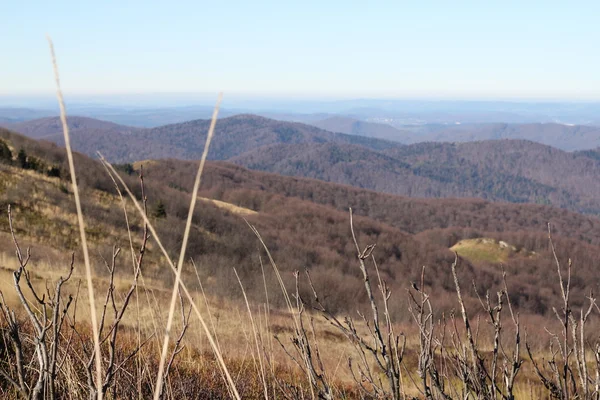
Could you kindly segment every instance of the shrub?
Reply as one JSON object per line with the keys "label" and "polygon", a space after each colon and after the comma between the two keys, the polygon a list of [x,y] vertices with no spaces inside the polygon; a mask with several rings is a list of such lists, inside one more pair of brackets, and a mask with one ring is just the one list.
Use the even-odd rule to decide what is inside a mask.
{"label": "shrub", "polygon": [[27,160],[27,154],[25,150],[24,149],[20,149],[17,156],[17,164],[20,168],[27,169],[28,165]]}
{"label": "shrub", "polygon": [[7,144],[3,141],[0,140],[0,162],[8,164],[12,163],[12,153],[10,149]]}
{"label": "shrub", "polygon": [[159,200],[155,207],[153,212],[153,216],[156,218],[166,218],[167,216],[166,208],[165,204],[161,201]]}

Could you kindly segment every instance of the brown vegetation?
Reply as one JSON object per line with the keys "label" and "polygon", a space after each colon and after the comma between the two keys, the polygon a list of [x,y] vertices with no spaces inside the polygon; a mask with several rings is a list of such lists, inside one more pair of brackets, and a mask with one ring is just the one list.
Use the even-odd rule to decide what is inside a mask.
{"label": "brown vegetation", "polygon": [[[401,276],[416,281],[420,273],[419,266],[426,265],[436,279],[427,283],[436,289],[446,293],[452,292],[452,278],[447,267],[453,258],[448,249],[462,239],[485,237],[495,238],[540,255],[537,259],[513,258],[507,265],[509,285],[515,285],[513,301],[529,312],[546,313],[550,311],[549,303],[555,291],[552,279],[544,271],[551,267],[545,231],[546,222],[553,224],[559,256],[565,260],[567,250],[577,266],[573,283],[580,290],[593,281],[600,239],[600,220],[545,206],[492,203],[479,200],[429,200],[398,197],[313,180],[289,178],[251,171],[225,163],[207,164],[200,196],[258,212],[244,216],[260,230],[276,259],[285,260],[280,267],[288,273],[307,268],[313,270],[316,282],[324,288],[335,285],[341,289],[327,299],[332,310],[342,310],[350,303],[347,294],[357,293],[356,272],[346,261],[352,249],[347,240],[346,211],[351,205],[355,211],[357,227],[362,239],[379,244],[378,259],[394,291],[403,287]],[[200,265],[205,278],[212,277],[217,282],[232,282],[231,265],[243,265],[238,270],[243,279],[256,280],[258,249],[242,218],[236,212],[203,201],[194,215],[194,235],[190,238],[189,253]],[[5,204],[11,203],[16,210],[25,212],[36,241],[74,250],[79,242],[67,217],[63,218],[53,209],[72,215],[74,210],[63,178],[31,179],[14,166],[5,166],[6,185],[13,179],[10,190],[2,191],[0,200]],[[162,203],[166,216],[157,219],[156,224],[168,251],[177,254],[187,210],[195,166],[190,162],[170,160],[146,163],[147,191],[151,213]],[[78,156],[75,162],[81,165],[79,181],[87,194],[82,196],[84,212],[91,221],[87,229],[94,245],[108,254],[115,240],[126,240],[125,225],[121,213],[114,206],[114,186],[101,166],[86,157]],[[13,134],[5,136],[13,149],[24,148],[27,152],[65,170],[62,149]],[[483,290],[499,286],[498,264],[482,262],[472,264],[465,261],[467,270],[475,274]],[[234,285],[208,286],[208,292],[240,297]],[[123,178],[141,199],[135,176],[124,173]],[[258,284],[249,284],[249,297],[254,300],[262,296]],[[141,220],[133,217],[131,223],[132,232],[142,232]],[[394,312],[399,319],[408,319],[406,313],[400,305]],[[170,281],[170,273],[157,268],[156,275]],[[159,255],[151,251],[149,255],[151,263],[159,261]],[[442,302],[449,297],[437,296]],[[64,232],[59,236],[52,234],[57,231]]]}
{"label": "brown vegetation", "polygon": [[[500,275],[503,283],[495,302],[488,291],[479,298],[480,306],[466,303],[458,273],[459,259],[455,259],[450,268],[454,285],[454,304],[458,311],[445,314],[432,305],[435,295],[427,290],[424,267],[419,280],[408,288],[408,310],[417,329],[411,331],[409,322],[397,326],[389,309],[398,299],[398,292],[393,296],[375,256],[378,247],[370,244],[363,249],[356,238],[351,218],[350,226],[364,293],[369,307],[357,319],[332,312],[321,300],[327,289],[318,292],[308,271],[305,279],[296,274],[295,285],[289,293],[269,250],[257,230],[253,230],[267,254],[273,273],[262,271],[262,277],[275,274],[289,312],[286,323],[292,328],[270,328],[269,314],[278,312],[267,303],[264,313],[258,312],[260,323],[251,323],[247,346],[257,346],[252,356],[254,369],[242,359],[228,359],[227,363],[236,378],[236,386],[243,398],[281,397],[293,399],[308,398],[402,398],[414,396],[430,399],[467,398],[521,398],[542,386],[552,398],[597,398],[599,359],[585,360],[591,355],[597,357],[597,344],[584,328],[599,311],[593,296],[578,315],[571,300],[572,269],[570,262],[565,276],[557,257],[555,263],[563,307],[554,311],[560,325],[548,323],[550,350],[548,354],[538,339],[532,346],[523,330],[530,320],[518,315],[519,306],[514,306],[505,274]],[[30,264],[30,251],[22,252],[14,235],[18,263],[13,275],[18,305],[28,311],[21,318],[2,296],[3,338],[0,390],[9,397],[30,398],[95,398],[96,391],[91,368],[93,354],[85,323],[77,322],[76,307],[79,289],[70,287],[63,296],[63,285],[69,285],[74,264],[72,259],[65,278],[59,278],[53,291],[47,285],[45,295],[36,288]],[[129,288],[118,289],[114,279],[120,251],[116,249],[106,265],[109,276],[100,325],[106,374],[102,390],[112,398],[149,396],[153,390],[153,373],[157,367],[158,344],[153,335],[141,336],[138,304],[137,324],[120,327],[127,308],[132,309],[144,253],[143,243]],[[191,342],[182,342],[191,323],[184,302],[181,298],[180,332],[173,344],[165,374],[165,389],[160,398],[227,398],[230,394],[211,356],[197,351]],[[328,340],[322,323],[315,328],[316,312],[323,315],[341,335],[329,334],[336,341],[347,341],[347,369],[350,381],[340,382],[330,373],[331,363],[323,362],[336,357],[324,343]],[[287,358],[277,357],[269,337],[273,334]],[[264,294],[273,299],[276,293],[266,285]],[[10,231],[14,234],[12,218],[9,211]],[[541,360],[550,354],[551,360],[547,365]],[[291,334],[291,342],[278,336]],[[489,322],[489,328],[481,324],[480,318]],[[562,331],[555,332],[552,328],[562,325]],[[39,366],[33,366],[29,359],[38,361]],[[191,347],[182,355],[185,343]],[[301,281],[308,291],[303,295]],[[537,375],[537,385],[530,382]]]}
{"label": "brown vegetation", "polygon": [[[423,142],[405,146],[395,142],[360,136],[333,133],[303,124],[279,121],[251,115],[239,115],[221,120],[209,158],[215,160],[227,160],[249,168],[287,175],[314,178],[392,194],[431,198],[474,197],[495,201],[546,204],[582,213],[599,214],[600,164],[597,151],[590,150],[571,153],[527,140],[518,140],[509,135],[512,140],[492,140],[462,143]],[[147,129],[134,129],[100,121],[76,117],[72,124],[75,129],[73,140],[74,148],[90,155],[99,150],[111,161],[129,162],[170,157],[181,159],[198,159],[206,136],[200,133],[208,127],[209,121],[199,120]],[[37,136],[41,132],[56,132],[56,118],[25,122],[18,127],[22,132]],[[62,145],[60,137],[55,134],[46,138]],[[574,128],[573,137],[585,136],[583,132]],[[512,132],[510,127],[499,127],[500,132]],[[551,129],[545,125],[540,129]],[[504,137],[491,135],[496,139]]]}
{"label": "brown vegetation", "polygon": [[[499,204],[475,201],[409,199],[314,181],[253,172],[224,163],[208,164],[200,196],[220,201],[217,205],[207,201],[194,214],[188,252],[196,266],[181,278],[193,290],[236,303],[246,297],[253,322],[246,326],[246,345],[254,361],[245,381],[235,380],[242,397],[254,398],[279,395],[291,398],[309,398],[311,391],[324,397],[398,397],[404,394],[436,398],[473,396],[507,398],[523,390],[520,374],[535,378],[561,399],[573,396],[574,391],[587,398],[594,398],[594,364],[582,359],[595,355],[591,336],[583,331],[583,322],[595,327],[595,299],[585,296],[592,287],[599,239],[597,219],[543,206]],[[106,312],[102,311],[103,370],[119,370],[101,388],[117,397],[131,396],[130,385],[136,385],[138,395],[152,393],[158,363],[155,333],[163,322],[155,321],[154,331],[141,332],[136,326],[133,305],[135,300],[138,322],[141,311],[161,314],[151,306],[136,307],[150,292],[138,283],[137,274],[162,289],[174,280],[152,237],[145,246],[144,222],[129,204],[122,208],[113,182],[100,164],[76,154],[92,254]],[[96,390],[90,375],[91,345],[87,327],[62,321],[79,318],[68,302],[68,295],[76,296],[73,280],[65,283],[64,297],[56,290],[39,288],[26,256],[20,256],[14,270],[19,279],[15,291],[32,290],[28,299],[5,304],[5,343],[11,343],[6,365],[15,365],[15,346],[23,346],[23,358],[37,360],[36,355],[58,347],[57,362],[46,361],[21,373],[26,384],[20,385],[18,369],[9,371],[4,393],[48,394],[54,378],[57,396],[69,392],[75,397],[87,397]],[[0,222],[4,252],[12,245],[11,234],[33,245],[53,247],[58,253],[79,248],[63,153],[61,149],[4,132],[3,139],[12,156],[0,165],[0,202],[13,207],[18,223]],[[150,204],[163,204],[164,215],[151,218],[171,258],[179,253],[192,183],[194,164],[172,160],[146,163],[145,174]],[[216,363],[206,369],[195,368],[193,360],[209,358],[182,337],[183,342],[174,341],[171,354],[185,355],[189,365],[174,356],[168,364],[174,368],[162,396],[176,398],[196,392],[199,396],[228,397],[227,386]],[[508,257],[505,277],[497,263],[457,261],[448,248],[463,238],[490,237],[538,254],[537,258]],[[539,373],[531,359],[525,363],[515,328],[543,316],[552,317],[562,296],[561,325],[543,322],[554,333],[541,343],[561,341],[561,351],[548,353],[540,344],[530,346]],[[144,248],[144,269],[134,266],[133,276],[117,266],[118,247],[129,248],[128,225],[136,248]],[[59,177],[17,164],[17,148],[62,171]],[[138,199],[144,199],[133,166],[121,166],[122,177]],[[555,259],[545,231],[539,228],[547,219],[556,225],[554,243],[559,251]],[[556,265],[567,265],[566,254],[574,259],[565,282],[556,285]],[[186,299],[181,306],[180,331],[189,335]],[[233,376],[243,369],[244,357],[226,360]],[[346,343],[342,353],[327,354],[325,343]],[[349,203],[357,205],[351,230],[344,209]],[[281,352],[274,352],[271,328],[280,332]],[[325,334],[319,312],[338,330]],[[344,359],[345,378],[334,378],[339,360]],[[37,304],[30,314],[11,313],[27,304]],[[10,335],[17,328],[24,339],[15,344]],[[547,368],[539,359],[549,354],[555,362]],[[516,313],[501,314],[501,303],[506,313],[508,300]],[[206,378],[206,383],[192,381],[195,373]],[[294,271],[308,271],[310,281],[301,277]],[[236,207],[251,210],[242,219]],[[584,309],[580,317],[574,317],[571,310]],[[285,317],[275,322],[274,315],[283,311]],[[41,378],[43,392],[33,390]],[[134,316],[125,324],[125,309]],[[484,295],[498,292],[497,301]],[[530,330],[541,335],[545,332],[534,326]],[[345,351],[355,354],[349,363]],[[44,372],[56,366],[56,375]],[[189,353],[178,348],[185,342]],[[501,330],[503,318],[509,327]],[[296,360],[286,364],[286,355]]]}

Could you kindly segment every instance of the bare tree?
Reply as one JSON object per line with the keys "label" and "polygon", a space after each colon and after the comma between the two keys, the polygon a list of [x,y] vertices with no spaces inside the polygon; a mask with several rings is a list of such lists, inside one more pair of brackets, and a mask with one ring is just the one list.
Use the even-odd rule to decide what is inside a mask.
{"label": "bare tree", "polygon": [[[579,318],[576,317],[572,309],[571,300],[571,281],[573,266],[570,258],[567,264],[566,281],[553,243],[550,224],[548,224],[548,239],[557,270],[557,275],[562,303],[560,310],[553,307],[553,312],[560,324],[562,330],[558,333],[545,329],[550,337],[549,351],[551,355],[546,365],[541,365],[533,354],[530,344],[526,341],[526,350],[538,377],[552,398],[564,400],[573,399],[600,399],[600,340],[592,344],[586,340],[585,326],[593,310],[600,311],[593,294],[587,295],[588,305],[579,311]],[[586,353],[591,350],[594,354],[595,362],[591,372]]]}
{"label": "bare tree", "polygon": [[[370,244],[361,251],[353,227],[352,211],[350,208],[350,226],[354,243],[356,248],[359,267],[371,309],[371,316],[358,313],[367,328],[369,340],[365,339],[358,330],[354,321],[349,317],[345,317],[343,323],[322,304],[309,275],[308,280],[314,296],[315,307],[330,323],[341,331],[354,347],[358,361],[348,358],[348,365],[358,389],[364,396],[377,398],[390,397],[394,399],[399,399],[404,395],[402,386],[401,369],[401,364],[403,360],[406,341],[405,336],[394,334],[394,328],[389,311],[389,300],[392,294],[388,286],[381,278],[377,264],[372,254],[376,245]],[[373,291],[369,273],[365,260],[371,260],[376,273],[384,310],[382,319]],[[383,372],[385,376],[385,383],[381,378],[379,373],[372,368],[373,362],[379,371]]]}
{"label": "bare tree", "polygon": [[[31,333],[26,330],[18,319],[15,311],[8,306],[4,299],[4,295],[0,292],[1,303],[0,307],[2,316],[7,327],[2,333],[4,341],[12,343],[13,355],[12,360],[5,366],[0,367],[0,375],[12,384],[18,394],[25,399],[31,399],[56,398],[56,378],[60,369],[59,358],[59,350],[61,346],[61,331],[68,311],[73,301],[73,296],[68,296],[65,302],[61,293],[63,285],[71,278],[74,267],[74,256],[71,257],[67,276],[59,278],[53,291],[46,284],[46,291],[42,294],[35,288],[28,267],[31,257],[30,248],[23,253],[16,237],[10,205],[8,211],[9,228],[16,251],[16,255],[19,266],[13,273],[14,288],[19,302],[25,311],[32,328]],[[31,361],[26,361],[25,357],[29,352],[24,348],[29,344],[33,344],[34,349]],[[34,298],[31,302],[27,299],[22,286],[24,280],[30,295]],[[32,366],[37,362],[37,368]]]}

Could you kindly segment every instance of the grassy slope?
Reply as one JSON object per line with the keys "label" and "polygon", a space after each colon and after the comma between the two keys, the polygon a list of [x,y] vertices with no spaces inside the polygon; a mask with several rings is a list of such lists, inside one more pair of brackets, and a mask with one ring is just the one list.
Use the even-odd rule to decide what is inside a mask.
{"label": "grassy slope", "polygon": [[472,262],[483,262],[499,264],[509,263],[511,259],[518,257],[523,257],[530,258],[535,256],[535,252],[531,252],[524,250],[518,251],[516,247],[509,244],[503,241],[499,241],[489,238],[477,238],[473,239],[467,239],[461,240],[449,249],[455,252],[460,256]]}

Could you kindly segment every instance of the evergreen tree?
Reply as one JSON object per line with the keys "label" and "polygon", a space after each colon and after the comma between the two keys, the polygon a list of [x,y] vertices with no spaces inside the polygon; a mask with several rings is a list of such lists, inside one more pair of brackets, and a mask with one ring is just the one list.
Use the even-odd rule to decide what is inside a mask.
{"label": "evergreen tree", "polygon": [[12,153],[10,149],[5,142],[1,141],[0,142],[0,162],[5,163],[12,163]]}
{"label": "evergreen tree", "polygon": [[117,170],[121,170],[125,172],[126,174],[131,175],[136,171],[131,163],[126,163],[124,164],[115,164],[114,166]]}
{"label": "evergreen tree", "polygon": [[130,163],[128,163],[124,165],[124,170],[128,175],[132,175],[135,171],[133,165]]}
{"label": "evergreen tree", "polygon": [[61,177],[61,171],[59,167],[53,166],[46,171],[46,174],[50,177]]}
{"label": "evergreen tree", "polygon": [[27,159],[27,155],[24,149],[20,149],[17,156],[17,164],[20,168],[27,169],[28,165]]}
{"label": "evergreen tree", "polygon": [[154,217],[159,218],[166,218],[167,215],[166,210],[165,204],[160,200],[157,203],[153,213]]}

